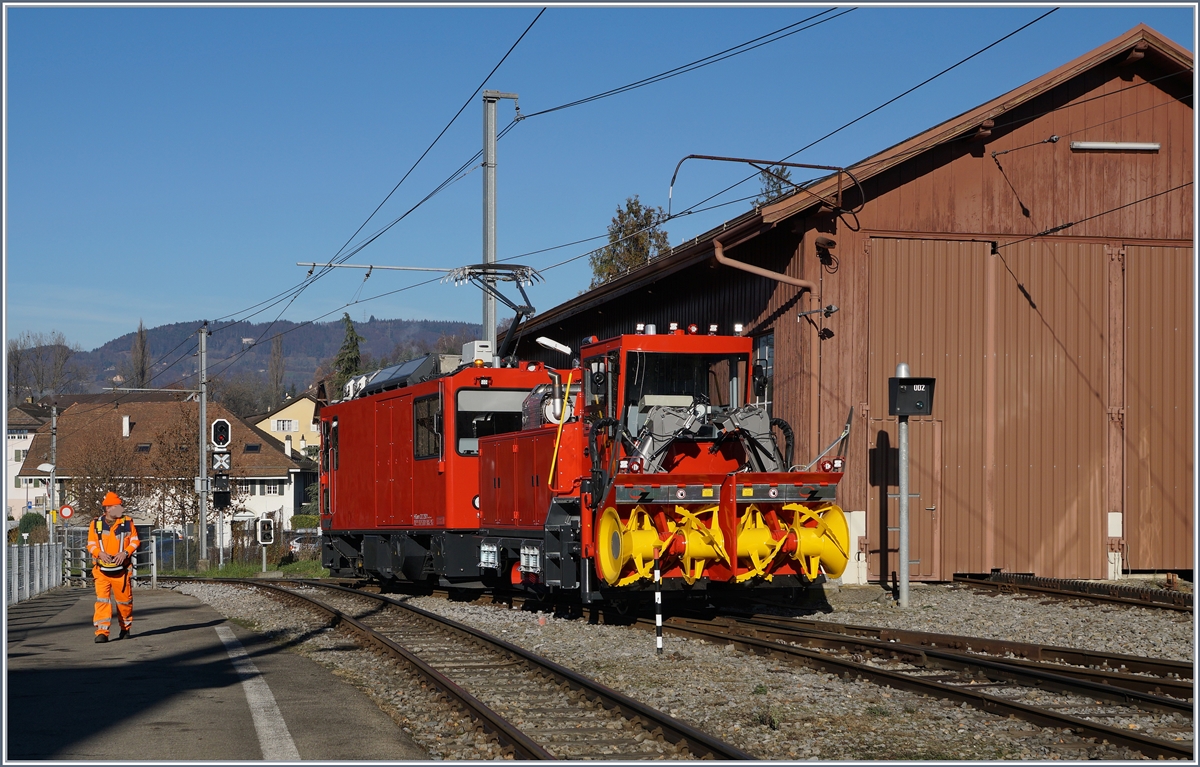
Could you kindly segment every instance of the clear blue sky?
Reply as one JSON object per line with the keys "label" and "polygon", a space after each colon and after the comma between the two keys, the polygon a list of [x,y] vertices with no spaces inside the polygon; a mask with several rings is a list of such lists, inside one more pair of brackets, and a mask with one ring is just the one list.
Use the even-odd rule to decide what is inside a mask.
{"label": "clear blue sky", "polygon": [[[298,283],[306,272],[295,261],[329,261],[416,161],[539,12],[539,8],[200,8],[63,8],[7,6],[5,10],[6,142],[5,249],[7,334],[57,330],[86,350],[145,325],[235,316]],[[690,153],[766,158],[784,157],[1034,19],[1053,7],[863,7],[806,31],[696,71],[617,96],[525,120],[500,141],[498,152],[498,257],[541,268],[584,254],[600,241],[528,256],[520,255],[603,234],[617,206],[632,195],[664,209],[675,163]],[[519,94],[522,113],[531,114],[669,70],[794,23],[834,6],[751,8],[581,8],[550,6],[485,87]],[[1195,18],[1191,6],[1066,7],[898,102],[793,158],[824,166],[850,164],[1035,78],[1144,22],[1193,51]],[[477,169],[426,203],[352,259],[351,263],[452,267],[482,261],[482,174]],[[425,196],[482,147],[482,105],[478,95],[356,240],[380,229]],[[367,316],[479,321],[480,294],[474,287],[435,283],[347,307],[356,322]],[[346,303],[412,285],[429,277],[377,270],[364,285],[362,272],[340,269],[311,286],[282,313],[286,320],[339,319]],[[694,204],[749,174],[741,166],[687,163],[674,187],[674,210]],[[548,271],[530,298],[543,311],[581,292],[590,276],[586,257]],[[672,245],[750,209],[747,201],[669,222]],[[752,181],[713,201],[726,202],[758,192]],[[501,128],[514,117],[512,102],[499,103]],[[278,317],[282,304],[252,318],[257,322]]]}

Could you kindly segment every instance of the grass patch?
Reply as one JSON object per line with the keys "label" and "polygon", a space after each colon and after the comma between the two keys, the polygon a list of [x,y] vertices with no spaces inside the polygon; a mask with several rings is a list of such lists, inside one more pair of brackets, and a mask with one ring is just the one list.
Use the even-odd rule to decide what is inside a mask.
{"label": "grass patch", "polygon": [[754,714],[752,721],[756,724],[765,726],[772,730],[778,730],[781,724],[781,721],[777,711],[769,707],[763,707]]}
{"label": "grass patch", "polygon": [[[261,562],[256,563],[226,562],[223,567],[211,566],[205,573],[192,570],[159,570],[158,577],[163,578],[175,576],[199,576],[213,578],[251,578],[263,570]],[[281,571],[285,577],[296,578],[321,578],[328,577],[329,573],[318,560],[301,560],[280,566],[268,562],[267,569]]]}
{"label": "grass patch", "polygon": [[768,693],[767,687],[763,684],[759,684],[753,689],[752,694],[760,695],[764,695]]}
{"label": "grass patch", "polygon": [[873,716],[888,716],[891,714],[890,710],[883,706],[877,705],[868,705],[865,710],[865,714]]}

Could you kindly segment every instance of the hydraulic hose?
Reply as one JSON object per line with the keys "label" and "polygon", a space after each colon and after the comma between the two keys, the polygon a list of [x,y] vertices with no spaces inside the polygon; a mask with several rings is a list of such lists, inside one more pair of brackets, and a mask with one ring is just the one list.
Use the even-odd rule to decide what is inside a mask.
{"label": "hydraulic hose", "polygon": [[592,468],[591,476],[592,504],[593,510],[597,509],[607,492],[610,480],[601,463],[597,443],[597,436],[601,429],[612,427],[620,428],[620,422],[613,418],[602,418],[593,423],[588,436]]}
{"label": "hydraulic hose", "polygon": [[786,467],[790,471],[793,465],[794,453],[794,434],[792,428],[784,419],[776,417],[770,420],[770,425],[780,429],[784,436],[785,444],[784,459]]}

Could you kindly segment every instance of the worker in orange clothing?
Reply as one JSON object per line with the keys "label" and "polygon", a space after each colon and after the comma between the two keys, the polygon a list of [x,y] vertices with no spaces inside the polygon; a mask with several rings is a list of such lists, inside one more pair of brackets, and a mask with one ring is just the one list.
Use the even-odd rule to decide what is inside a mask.
{"label": "worker in orange clothing", "polygon": [[95,643],[108,642],[112,611],[110,598],[116,601],[120,628],[118,639],[130,637],[133,610],[130,567],[133,555],[140,543],[132,518],[124,513],[123,501],[115,492],[108,492],[103,501],[104,513],[95,519],[89,528],[88,549],[95,562],[93,573],[95,581],[96,599],[94,610]]}

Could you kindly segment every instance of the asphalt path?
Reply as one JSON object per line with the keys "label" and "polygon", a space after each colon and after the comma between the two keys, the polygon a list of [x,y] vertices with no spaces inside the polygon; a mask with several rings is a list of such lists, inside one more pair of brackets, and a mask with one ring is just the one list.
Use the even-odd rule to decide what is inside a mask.
{"label": "asphalt path", "polygon": [[134,627],[131,638],[96,645],[91,621],[94,593],[91,588],[60,587],[6,609],[5,760],[156,761],[426,760],[430,757],[366,696],[322,666],[305,657],[231,622],[199,600],[167,589],[134,588]]}

